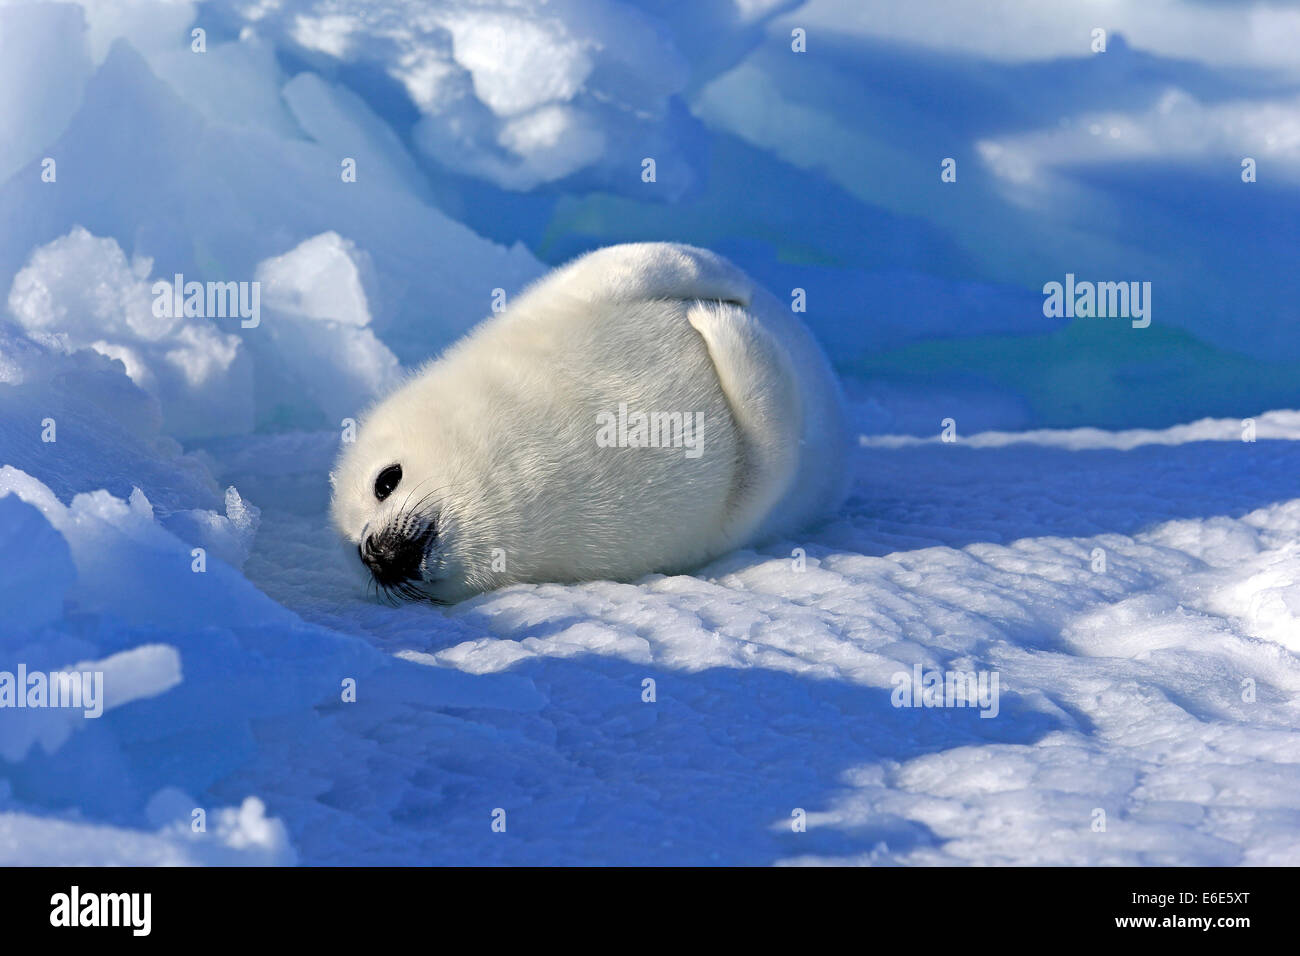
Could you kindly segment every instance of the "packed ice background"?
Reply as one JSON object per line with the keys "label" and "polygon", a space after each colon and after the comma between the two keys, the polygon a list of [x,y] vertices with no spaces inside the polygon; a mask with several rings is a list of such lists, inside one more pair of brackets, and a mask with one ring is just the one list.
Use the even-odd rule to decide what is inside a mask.
{"label": "packed ice background", "polygon": [[[107,712],[96,720],[53,708],[0,711],[0,864],[798,864],[1300,864],[1300,115],[1300,7],[1290,3],[811,0],[377,0],[128,1],[0,4],[0,670],[104,670]],[[688,241],[728,255],[779,296],[806,289],[806,317],[841,373],[858,437],[851,500],[807,535],[731,554],[690,576],[508,588],[450,608],[377,603],[325,520],[329,472],[348,418],[530,281],[578,252],[640,238]],[[1152,324],[1044,318],[1040,287],[1065,277],[1152,282]],[[191,281],[260,281],[262,323],[153,316],[151,285],[179,273]],[[914,668],[998,672],[1000,712],[892,707],[892,675]],[[957,183],[940,182],[945,157],[957,160]],[[1242,158],[1257,161],[1258,182],[1242,182]]]}

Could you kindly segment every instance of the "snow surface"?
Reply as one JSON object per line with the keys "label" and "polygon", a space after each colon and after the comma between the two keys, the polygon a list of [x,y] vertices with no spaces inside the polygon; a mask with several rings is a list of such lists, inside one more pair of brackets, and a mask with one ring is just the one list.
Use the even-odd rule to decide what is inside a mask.
{"label": "snow surface", "polygon": [[[0,709],[0,862],[7,864],[898,863],[1300,863],[1300,410],[1295,216],[1300,213],[1295,10],[1263,4],[1019,2],[995,4],[617,0],[133,2],[0,4],[0,671],[102,670],[107,680],[103,716],[48,708]],[[351,417],[403,375],[566,256],[609,241],[690,240],[728,254],[779,295],[806,289],[811,324],[841,370],[859,438],[848,505],[806,535],[729,555],[689,576],[510,588],[451,607],[377,604],[326,520],[329,472]],[[1044,319],[1039,288],[1069,271],[1098,279],[1151,279],[1157,292],[1150,330]],[[261,322],[157,315],[153,286],[178,274],[198,282],[260,282]],[[894,675],[914,669],[997,673],[998,710],[894,707]],[[1112,30],[1107,54],[1088,51],[1093,25]],[[1261,181],[1241,183],[1241,156],[1257,155]],[[959,158],[958,184],[938,182],[943,156]],[[641,182],[642,157],[657,157],[659,183]],[[790,52],[790,29],[803,26],[809,53]],[[206,29],[207,53],[191,52],[192,27]]]}

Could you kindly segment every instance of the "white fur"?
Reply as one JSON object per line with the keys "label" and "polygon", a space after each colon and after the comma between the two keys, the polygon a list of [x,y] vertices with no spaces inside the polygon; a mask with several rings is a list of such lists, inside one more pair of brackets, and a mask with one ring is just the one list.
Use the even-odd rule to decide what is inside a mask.
{"label": "white fur", "polygon": [[[413,512],[439,529],[422,568],[422,592],[446,602],[517,581],[632,580],[646,573],[686,571],[738,546],[798,529],[839,504],[845,489],[846,426],[837,382],[814,339],[789,310],[724,259],[704,250],[677,244],[643,243],[597,249],[541,279],[503,313],[487,320],[364,415],[355,443],[345,446],[334,476],[333,521],[352,544]],[[704,413],[703,453],[690,459],[681,447],[600,447],[596,441],[599,412],[617,413],[620,402],[631,411]],[[395,462],[403,466],[403,481],[383,504],[372,494],[376,474]]]}

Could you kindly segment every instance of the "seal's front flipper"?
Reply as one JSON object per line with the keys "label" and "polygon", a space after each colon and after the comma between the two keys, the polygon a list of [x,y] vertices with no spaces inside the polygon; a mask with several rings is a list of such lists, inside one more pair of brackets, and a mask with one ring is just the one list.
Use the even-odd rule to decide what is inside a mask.
{"label": "seal's front flipper", "polygon": [[688,320],[703,338],[738,430],[741,458],[728,503],[724,529],[730,548],[744,544],[757,532],[772,509],[786,493],[797,471],[802,423],[802,409],[794,369],[787,354],[767,329],[741,307],[725,302],[697,302],[688,311]]}

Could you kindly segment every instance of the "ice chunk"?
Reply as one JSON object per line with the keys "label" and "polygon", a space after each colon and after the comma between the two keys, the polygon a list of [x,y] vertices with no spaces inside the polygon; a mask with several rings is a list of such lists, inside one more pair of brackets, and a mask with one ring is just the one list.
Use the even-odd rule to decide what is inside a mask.
{"label": "ice chunk", "polygon": [[284,84],[280,95],[301,128],[318,143],[339,157],[355,160],[357,176],[372,180],[397,193],[408,192],[428,202],[429,191],[427,182],[403,144],[392,128],[376,115],[361,97],[345,86],[327,82],[315,73],[303,72]]}
{"label": "ice chunk", "polygon": [[79,492],[104,488],[124,498],[138,485],[163,512],[219,507],[220,492],[201,460],[184,452],[175,441],[161,434],[162,416],[157,399],[141,390],[128,378],[122,365],[91,349],[70,353],[49,349],[26,336],[15,323],[0,319],[0,370],[5,381],[0,386],[0,461],[36,476],[65,501]]}
{"label": "ice chunk", "polygon": [[[436,209],[395,171],[410,160],[385,155],[400,146],[394,136],[383,136],[363,111],[348,109],[346,95],[317,103],[296,84],[291,101],[323,143],[297,132],[291,137],[251,115],[243,124],[208,115],[205,99],[182,83],[179,90],[158,78],[130,46],[120,41],[87,84],[84,104],[55,145],[61,168],[94,169],[94,175],[60,175],[58,188],[44,191],[14,180],[0,186],[0,219],[11,226],[0,233],[0,290],[7,289],[36,249],[62,234],[65,254],[74,252],[66,238],[91,208],[120,255],[82,249],[117,278],[102,292],[87,290],[83,298],[135,295],[150,275],[166,281],[179,272],[188,281],[251,282],[258,264],[327,231],[344,236],[371,259],[375,281],[366,291],[375,334],[403,363],[418,364],[490,312],[495,288],[512,295],[544,270],[522,245],[506,248],[487,241]],[[227,434],[248,429],[252,391],[240,383],[212,398],[201,422],[180,420],[174,433],[197,433],[199,424]],[[176,362],[164,361],[180,377],[206,371],[182,358],[224,359],[214,341],[188,342],[201,326],[248,341],[252,330],[216,318],[179,325]],[[99,334],[85,339],[85,348],[99,342],[135,352],[157,376],[159,363],[139,341]],[[262,83],[278,96],[279,74],[254,56],[244,81]],[[256,410],[262,423],[321,425],[321,411],[306,422],[291,422],[273,405],[278,393],[272,388],[269,403]],[[39,321],[41,293],[35,282],[19,303],[30,321]],[[356,182],[344,180],[342,162],[357,159]],[[364,335],[355,343],[374,360],[377,351]],[[178,417],[186,405],[168,403],[164,414]],[[145,276],[133,271],[140,262],[154,262]],[[154,142],[155,148],[141,152],[134,143]],[[366,163],[382,154],[383,162],[372,170]],[[237,354],[230,367],[233,376],[242,362]],[[246,110],[255,113],[262,107],[249,100]],[[110,181],[118,187],[106,192],[99,184]]]}
{"label": "ice chunk", "polygon": [[[810,32],[869,37],[1006,61],[1048,60],[1089,51],[1092,31],[1100,25],[1096,5],[1088,2],[1067,2],[1046,6],[1031,0],[1007,0],[999,5],[999,16],[989,18],[960,0],[934,0],[924,5],[893,4],[883,0],[812,0],[783,19],[783,23],[804,25]],[[1258,4],[1239,10],[1204,3],[1140,2],[1112,3],[1115,24],[1120,23],[1131,44],[1169,57],[1254,68],[1295,69],[1294,42],[1300,31],[1300,13],[1282,5]],[[1108,50],[1121,46],[1112,38]]]}
{"label": "ice chunk", "polygon": [[63,617],[64,595],[77,576],[66,542],[35,507],[12,495],[0,496],[0,561],[4,566],[4,572],[0,577],[0,607],[4,607],[5,629],[13,634],[29,631]]}
{"label": "ice chunk", "polygon": [[[77,110],[91,67],[83,36],[84,23],[80,9],[70,4],[0,4],[0,182],[27,164],[44,157],[41,151],[54,142]],[[30,182],[40,189],[37,170],[29,169]],[[47,68],[57,62],[58,69]]]}
{"label": "ice chunk", "polygon": [[[95,661],[61,662],[47,672],[28,667],[25,660],[8,652],[0,661],[5,670],[3,681],[12,682],[12,693],[25,699],[22,705],[16,704],[16,697],[6,702],[6,733],[0,737],[0,757],[11,762],[21,761],[33,744],[39,742],[47,754],[58,750],[73,732],[86,727],[88,720],[98,720],[108,711],[139,699],[156,696],[181,683],[180,659],[176,649],[166,645],[142,645]],[[73,687],[68,701],[58,706],[53,705],[55,683]],[[29,704],[38,680],[44,700],[36,706]]]}
{"label": "ice chunk", "polygon": [[[32,338],[67,352],[88,349],[120,362],[131,380],[161,401],[168,431],[179,436],[217,433],[251,426],[250,367],[241,359],[239,338],[218,330],[205,318],[173,315],[173,309],[159,310],[149,259],[128,260],[114,239],[96,237],[79,225],[65,236],[37,249],[15,279],[7,300],[10,313]],[[170,282],[162,279],[162,287],[170,289]]]}
{"label": "ice chunk", "polygon": [[291,316],[334,322],[360,327],[368,325],[370,320],[362,274],[371,270],[368,258],[351,243],[332,231],[307,239],[285,254],[264,261],[258,267],[256,275],[262,286],[262,302]]}
{"label": "ice chunk", "polygon": [[[253,602],[229,602],[229,593],[248,588],[242,578],[222,561],[219,554],[196,556],[193,548],[161,526],[147,497],[136,488],[126,501],[102,490],[76,495],[68,506],[61,503],[48,487],[18,469],[0,465],[0,501],[10,494],[37,508],[67,542],[79,574],[68,596],[82,612],[110,612],[123,620],[151,626],[184,625],[194,621],[264,621],[275,607],[252,590]],[[181,528],[193,531],[240,557],[255,520],[236,495],[227,497],[228,518],[203,529],[192,515],[177,519]]]}
{"label": "ice chunk", "polygon": [[206,830],[196,833],[188,818],[151,832],[127,827],[58,820],[24,813],[0,812],[0,863],[7,865],[81,866],[292,865],[297,861],[282,821],[267,817],[264,803],[250,796],[238,807],[217,807],[205,815]]}
{"label": "ice chunk", "polygon": [[1300,184],[1300,98],[1293,97],[1260,102],[1255,100],[1203,103],[1178,87],[1170,87],[1149,107],[1137,112],[1086,112],[1048,128],[983,139],[976,144],[978,154],[992,172],[1008,181],[1007,195],[1019,202],[1050,202],[1045,195],[1063,187],[1059,171],[1108,163],[1181,162],[1225,163],[1235,168],[1243,155],[1267,164],[1274,174]]}
{"label": "ice chunk", "polygon": [[368,260],[351,244],[332,231],[308,240],[283,255],[266,260],[255,271],[265,291],[265,317],[262,325],[247,338],[259,358],[259,383],[262,405],[285,411],[299,421],[323,414],[322,424],[337,425],[346,417],[355,414],[398,381],[400,366],[396,358],[368,327],[370,317],[362,275],[370,271]]}
{"label": "ice chunk", "polygon": [[188,543],[201,546],[233,567],[242,567],[252,548],[260,519],[260,509],[243,499],[233,485],[225,491],[225,516],[208,509],[192,509],[172,514],[163,519],[164,526]]}
{"label": "ice chunk", "polygon": [[[220,42],[214,37],[206,41],[206,50],[195,52],[189,42],[178,42],[174,37],[147,57],[152,69],[189,103],[197,108],[207,120],[225,125],[263,131],[287,138],[298,138],[300,132],[286,104],[278,94],[286,78],[277,62],[275,47],[251,31],[237,42]],[[143,53],[147,51],[132,40]]]}
{"label": "ice chunk", "polygon": [[198,5],[190,0],[76,0],[85,12],[90,47],[96,64],[104,61],[115,39],[128,37],[135,48],[146,53],[174,49],[178,43],[190,44],[186,29],[194,20]]}
{"label": "ice chunk", "polygon": [[[334,0],[281,7],[235,7],[234,14],[324,69],[341,64],[388,75],[420,114],[412,138],[418,148],[450,169],[517,191],[575,176],[625,193],[641,189],[640,160],[650,154],[666,172],[660,188],[663,195],[679,195],[695,180],[694,155],[680,146],[686,124],[671,102],[693,79],[678,40],[697,53],[698,37],[705,34],[721,53],[699,61],[702,70],[718,68],[762,40],[760,24],[777,12],[778,3],[747,3],[742,11],[718,3],[690,24],[658,5],[650,14],[626,4],[592,0],[418,4],[405,0]],[[377,108],[393,95],[377,96],[378,84],[370,84],[369,96]]]}

